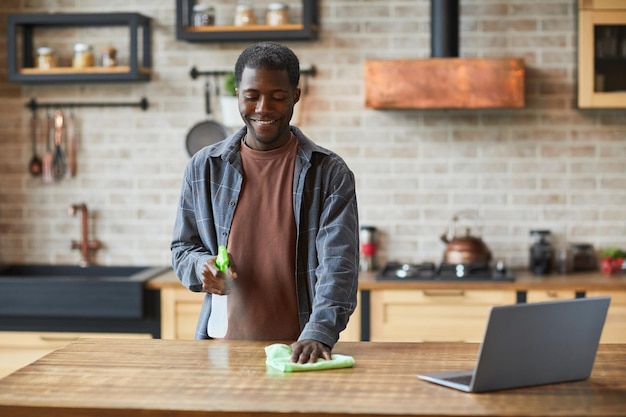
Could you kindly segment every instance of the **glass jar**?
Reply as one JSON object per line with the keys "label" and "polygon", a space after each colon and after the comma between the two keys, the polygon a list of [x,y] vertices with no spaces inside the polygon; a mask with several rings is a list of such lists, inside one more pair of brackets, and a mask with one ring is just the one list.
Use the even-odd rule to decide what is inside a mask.
{"label": "glass jar", "polygon": [[256,17],[253,8],[245,2],[241,2],[237,4],[235,11],[234,26],[241,26],[252,25],[256,24]]}
{"label": "glass jar", "polygon": [[554,260],[554,249],[551,240],[552,238],[550,230],[531,230],[530,233],[532,243],[531,244],[529,252],[529,268],[534,275],[546,275],[551,273]]}
{"label": "glass jar", "polygon": [[77,68],[94,67],[95,63],[94,55],[92,46],[82,43],[78,43],[74,45],[74,55],[72,61],[72,67]]}
{"label": "glass jar", "polygon": [[272,26],[277,26],[284,25],[289,23],[289,17],[288,6],[282,3],[275,2],[277,3],[270,3],[267,8],[266,19],[266,24]]}
{"label": "glass jar", "polygon": [[571,243],[570,247],[572,262],[572,272],[585,272],[597,270],[597,260],[594,248],[592,244],[584,243]]}
{"label": "glass jar", "polygon": [[37,69],[48,69],[56,67],[56,57],[53,52],[52,48],[46,46],[37,48]]}
{"label": "glass jar", "polygon": [[116,59],[117,52],[116,48],[110,46],[106,46],[101,49],[101,63],[103,67],[113,67],[117,65],[117,57]]}
{"label": "glass jar", "polygon": [[193,8],[193,17],[192,21],[194,26],[196,27],[211,26],[215,24],[215,11],[213,7],[203,4],[196,4]]}

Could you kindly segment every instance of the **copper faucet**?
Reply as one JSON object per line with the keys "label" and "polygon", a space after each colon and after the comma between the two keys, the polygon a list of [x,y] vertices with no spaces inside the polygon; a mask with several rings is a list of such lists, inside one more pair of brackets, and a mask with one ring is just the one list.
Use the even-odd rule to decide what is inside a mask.
{"label": "copper faucet", "polygon": [[85,203],[80,203],[71,205],[68,210],[68,214],[74,217],[77,211],[81,211],[82,230],[82,237],[80,242],[76,241],[72,241],[71,245],[71,249],[80,249],[82,258],[78,265],[85,266],[91,264],[89,257],[90,250],[94,251],[101,248],[101,242],[97,240],[89,241],[88,230],[88,210]]}

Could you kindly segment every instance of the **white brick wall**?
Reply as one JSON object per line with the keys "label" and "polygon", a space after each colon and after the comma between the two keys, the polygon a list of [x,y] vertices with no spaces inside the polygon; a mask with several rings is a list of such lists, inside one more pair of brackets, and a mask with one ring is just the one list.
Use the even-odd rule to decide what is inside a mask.
{"label": "white brick wall", "polygon": [[[321,0],[321,36],[314,42],[284,42],[296,51],[304,65],[316,65],[319,75],[308,80],[309,89],[302,104],[302,129],[313,139],[343,155],[357,176],[361,223],[377,226],[381,232],[380,262],[390,259],[409,261],[440,260],[444,247],[439,239],[454,212],[476,208],[482,217],[483,237],[497,258],[517,267],[526,265],[529,229],[550,228],[560,242],[592,242],[598,249],[611,245],[626,246],[626,110],[576,110],[577,9],[575,0],[461,0],[461,57],[523,57],[526,61],[527,107],[521,110],[463,111],[377,111],[364,108],[363,62],[367,58],[424,58],[430,55],[429,0]],[[148,83],[27,86],[6,82],[6,48],[0,49],[0,262],[77,262],[80,253],[70,250],[70,241],[80,236],[80,220],[66,215],[69,204],[84,201],[92,211],[92,234],[106,245],[96,259],[101,264],[168,265],[170,236],[182,172],[188,159],[184,149],[184,137],[191,126],[205,117],[202,92],[203,80],[192,80],[188,75],[192,65],[202,69],[229,69],[246,43],[189,43],[175,40],[174,1],[65,2],[43,0],[1,2],[1,42],[5,42],[7,13],[138,11],[153,18],[153,81]],[[146,96],[151,104],[147,112],[132,108],[77,109],[80,136],[78,176],[50,186],[30,177],[26,170],[31,150],[28,126],[30,114],[23,106],[32,96],[41,101],[134,101]],[[68,31],[63,39],[50,41],[60,50],[85,36],[114,42],[125,33]]]}

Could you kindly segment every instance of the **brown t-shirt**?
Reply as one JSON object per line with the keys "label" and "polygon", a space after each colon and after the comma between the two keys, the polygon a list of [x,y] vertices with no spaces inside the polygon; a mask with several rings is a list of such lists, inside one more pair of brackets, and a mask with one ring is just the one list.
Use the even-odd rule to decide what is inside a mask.
{"label": "brown t-shirt", "polygon": [[298,140],[293,136],[284,147],[269,151],[256,151],[241,143],[241,154],[244,176],[243,186],[235,212],[228,243],[228,249],[233,258],[233,263],[238,275],[228,298],[228,330],[225,339],[254,340],[296,340],[300,333],[295,286],[295,252],[296,230],[293,206],[293,175]]}

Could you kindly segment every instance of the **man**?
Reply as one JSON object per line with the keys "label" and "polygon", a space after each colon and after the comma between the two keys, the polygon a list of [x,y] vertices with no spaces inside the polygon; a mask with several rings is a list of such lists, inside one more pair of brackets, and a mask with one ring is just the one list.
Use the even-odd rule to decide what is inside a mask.
{"label": "man", "polygon": [[[239,108],[245,127],[221,142],[204,148],[193,156],[185,171],[171,249],[174,269],[181,282],[192,291],[206,291],[196,333],[196,339],[210,338],[207,328],[214,296],[227,294],[227,339],[292,341],[292,361],[299,363],[315,362],[320,358],[331,360],[331,350],[356,306],[359,252],[357,206],[354,175],[338,155],[315,144],[290,123],[294,106],[300,98],[299,79],[300,75],[299,60],[291,49],[276,43],[264,42],[247,47],[236,61],[235,72]],[[230,266],[226,272],[216,269],[215,260],[220,244],[228,247]]]}

